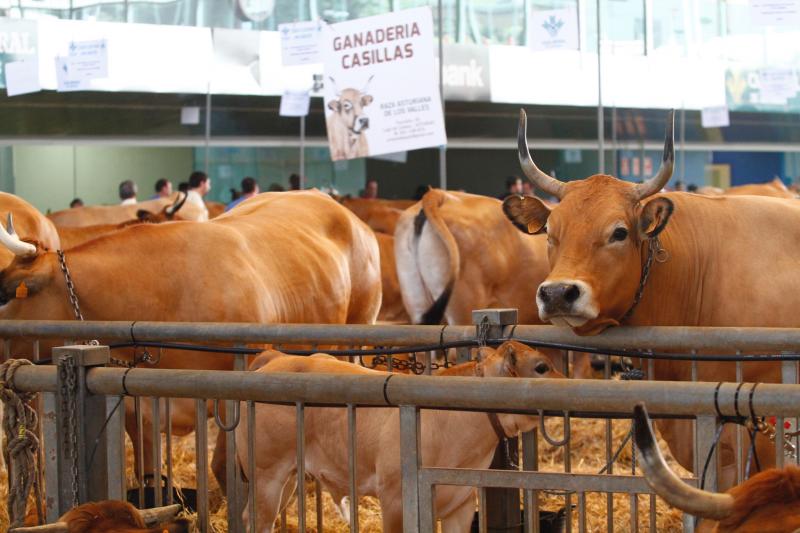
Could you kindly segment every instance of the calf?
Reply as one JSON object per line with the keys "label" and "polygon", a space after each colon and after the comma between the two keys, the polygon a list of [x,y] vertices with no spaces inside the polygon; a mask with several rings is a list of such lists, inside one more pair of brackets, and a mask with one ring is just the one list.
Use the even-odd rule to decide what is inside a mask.
{"label": "calf", "polygon": [[183,518],[175,519],[175,515],[180,509],[179,505],[148,510],[140,511],[127,502],[109,500],[84,504],[74,508],[63,515],[57,523],[40,526],[16,528],[10,533],[190,533],[189,521]]}
{"label": "calf", "polygon": [[[479,412],[423,410],[421,416],[421,454],[424,466],[485,469],[489,466],[501,436],[509,436],[532,429],[537,419],[530,415],[506,414],[489,415]],[[358,412],[356,435],[358,455],[356,479],[358,496],[376,496],[380,501],[384,532],[402,532],[402,513],[399,414],[398,410],[383,408],[360,408]],[[271,532],[278,513],[291,496],[290,481],[296,471],[296,432],[295,409],[291,407],[259,404],[256,408],[256,476],[257,520],[260,532]],[[349,480],[347,452],[348,430],[346,409],[340,408],[307,408],[305,414],[305,469],[329,491],[336,502],[342,502],[348,493]],[[499,349],[481,348],[478,361],[458,365],[442,373],[446,375],[547,378],[562,377],[543,354],[518,343],[504,343]],[[475,490],[471,487],[441,486],[436,489],[435,506],[436,516],[442,519],[443,533],[469,531],[475,509]],[[283,372],[385,375],[387,374],[322,356],[310,358],[288,356],[276,358],[256,371],[267,373]],[[241,424],[237,430],[237,442],[247,442],[247,428]],[[239,447],[238,453],[239,464],[248,464],[247,447]],[[245,510],[246,522],[253,509]]]}
{"label": "calf", "polygon": [[[364,112],[364,108],[373,102],[373,97],[366,93],[367,87],[362,90],[347,88],[337,93],[336,99],[328,102],[327,108],[333,112],[326,115],[326,121],[328,136],[331,148],[331,156],[333,161],[365,157],[369,155],[368,142],[364,133],[369,127],[369,119]],[[335,86],[335,82],[331,77],[331,81]]]}

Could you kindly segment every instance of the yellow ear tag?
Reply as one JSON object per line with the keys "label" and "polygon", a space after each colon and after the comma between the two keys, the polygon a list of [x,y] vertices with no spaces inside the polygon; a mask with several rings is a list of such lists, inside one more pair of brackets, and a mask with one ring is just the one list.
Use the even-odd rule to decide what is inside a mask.
{"label": "yellow ear tag", "polygon": [[24,299],[28,297],[28,289],[24,282],[21,282],[19,286],[16,289],[16,293],[15,295],[17,299]]}

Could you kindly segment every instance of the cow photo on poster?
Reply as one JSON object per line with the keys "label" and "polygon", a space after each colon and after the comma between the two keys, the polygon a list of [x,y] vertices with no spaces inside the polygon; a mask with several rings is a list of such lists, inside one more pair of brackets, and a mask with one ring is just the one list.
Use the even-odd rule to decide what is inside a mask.
{"label": "cow photo on poster", "polygon": [[434,57],[433,19],[430,8],[422,7],[330,25],[324,29],[322,50],[325,73],[324,95],[327,131],[332,161],[343,160],[445,145],[446,137]]}

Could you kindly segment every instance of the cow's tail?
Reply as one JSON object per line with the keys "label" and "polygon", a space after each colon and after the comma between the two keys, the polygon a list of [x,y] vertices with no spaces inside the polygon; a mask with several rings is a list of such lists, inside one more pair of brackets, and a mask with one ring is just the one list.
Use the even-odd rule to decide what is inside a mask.
{"label": "cow's tail", "polygon": [[460,255],[457,243],[455,239],[441,216],[440,207],[447,199],[446,192],[438,189],[431,189],[422,197],[422,208],[415,219],[414,228],[415,240],[418,244],[426,221],[430,224],[436,235],[444,246],[448,258],[446,280],[443,291],[438,295],[433,303],[422,316],[421,324],[440,324],[442,320],[453,291],[454,286],[460,275]]}

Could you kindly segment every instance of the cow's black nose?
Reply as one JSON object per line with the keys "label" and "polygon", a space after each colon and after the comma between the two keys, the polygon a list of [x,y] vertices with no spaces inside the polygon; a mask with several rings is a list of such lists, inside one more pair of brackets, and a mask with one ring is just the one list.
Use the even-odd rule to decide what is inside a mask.
{"label": "cow's black nose", "polygon": [[367,117],[361,117],[360,116],[359,121],[361,125],[363,129],[364,128],[368,127],[369,123],[369,118]]}
{"label": "cow's black nose", "polygon": [[551,303],[556,304],[561,303],[572,304],[581,297],[581,289],[575,284],[561,283],[554,283],[540,286],[538,293],[540,300],[544,303]]}

